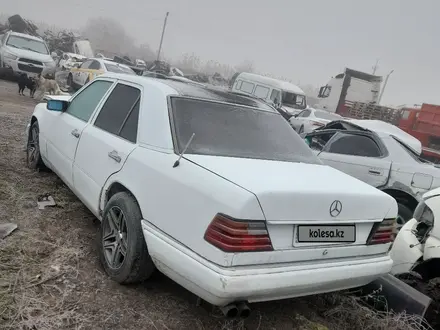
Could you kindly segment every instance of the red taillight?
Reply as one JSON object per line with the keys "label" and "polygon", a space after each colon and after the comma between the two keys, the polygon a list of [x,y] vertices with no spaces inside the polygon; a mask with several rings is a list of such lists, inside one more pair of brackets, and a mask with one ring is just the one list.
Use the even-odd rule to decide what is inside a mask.
{"label": "red taillight", "polygon": [[379,244],[384,244],[393,242],[394,238],[395,223],[396,219],[386,219],[381,222],[374,224],[367,242],[368,245]]}
{"label": "red taillight", "polygon": [[236,220],[221,214],[217,214],[208,227],[205,233],[204,237],[207,242],[226,252],[240,252],[263,251],[272,251],[273,249],[269,235],[264,221],[252,221]]}

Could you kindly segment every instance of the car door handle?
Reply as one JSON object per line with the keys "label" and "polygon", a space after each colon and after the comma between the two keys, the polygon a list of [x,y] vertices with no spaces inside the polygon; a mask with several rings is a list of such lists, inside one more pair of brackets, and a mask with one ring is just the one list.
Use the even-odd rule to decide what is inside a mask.
{"label": "car door handle", "polygon": [[373,169],[370,169],[367,171],[371,174],[377,175],[381,175],[381,172]]}
{"label": "car door handle", "polygon": [[114,150],[108,153],[108,155],[109,157],[119,163],[121,162],[121,158],[118,154],[117,151]]}
{"label": "car door handle", "polygon": [[75,129],[71,131],[71,133],[75,138],[79,138],[80,136],[80,134],[78,130],[76,129]]}

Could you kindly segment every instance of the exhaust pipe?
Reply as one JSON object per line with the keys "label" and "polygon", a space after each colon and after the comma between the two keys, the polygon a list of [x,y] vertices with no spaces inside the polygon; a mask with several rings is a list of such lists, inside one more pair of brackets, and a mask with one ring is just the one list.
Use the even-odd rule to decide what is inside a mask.
{"label": "exhaust pipe", "polygon": [[251,313],[251,310],[245,302],[240,302],[237,306],[238,310],[238,314],[241,318],[245,318],[244,319],[249,317]]}
{"label": "exhaust pipe", "polygon": [[236,318],[238,315],[239,311],[236,304],[230,304],[219,308],[225,317],[230,318]]}

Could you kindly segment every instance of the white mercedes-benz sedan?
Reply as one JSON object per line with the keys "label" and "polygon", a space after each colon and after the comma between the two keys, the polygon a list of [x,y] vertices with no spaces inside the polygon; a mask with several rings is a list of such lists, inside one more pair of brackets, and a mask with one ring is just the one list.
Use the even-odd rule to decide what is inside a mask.
{"label": "white mercedes-benz sedan", "polygon": [[246,315],[247,302],[266,301],[340,290],[363,285],[390,271],[393,263],[388,253],[393,238],[392,231],[397,213],[397,203],[392,197],[361,181],[323,164],[277,111],[262,101],[233,93],[184,82],[120,74],[104,74],[91,81],[71,97],[57,96],[36,106],[27,129],[27,163],[33,170],[45,166],[54,171],[101,222],[99,255],[105,271],[114,280],[122,284],[145,280],[157,269],[204,300],[221,307],[227,316]]}

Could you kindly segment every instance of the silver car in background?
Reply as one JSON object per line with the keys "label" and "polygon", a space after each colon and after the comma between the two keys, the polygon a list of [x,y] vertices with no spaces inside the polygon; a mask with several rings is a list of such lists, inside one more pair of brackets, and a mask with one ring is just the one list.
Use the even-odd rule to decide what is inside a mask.
{"label": "silver car in background", "polygon": [[334,121],[310,133],[301,134],[309,146],[324,163],[371,185],[387,193],[396,199],[398,206],[397,230],[401,228],[406,222],[412,218],[415,209],[421,200],[424,193],[440,186],[440,168],[420,157],[421,148],[418,148],[419,142],[395,126],[387,123],[375,120],[357,120],[348,119]]}
{"label": "silver car in background", "polygon": [[343,117],[337,114],[333,113],[323,110],[311,108],[307,108],[291,117],[289,121],[291,125],[299,134],[304,133],[308,133],[313,131],[318,128],[323,126],[328,123],[332,121],[342,119]]}

